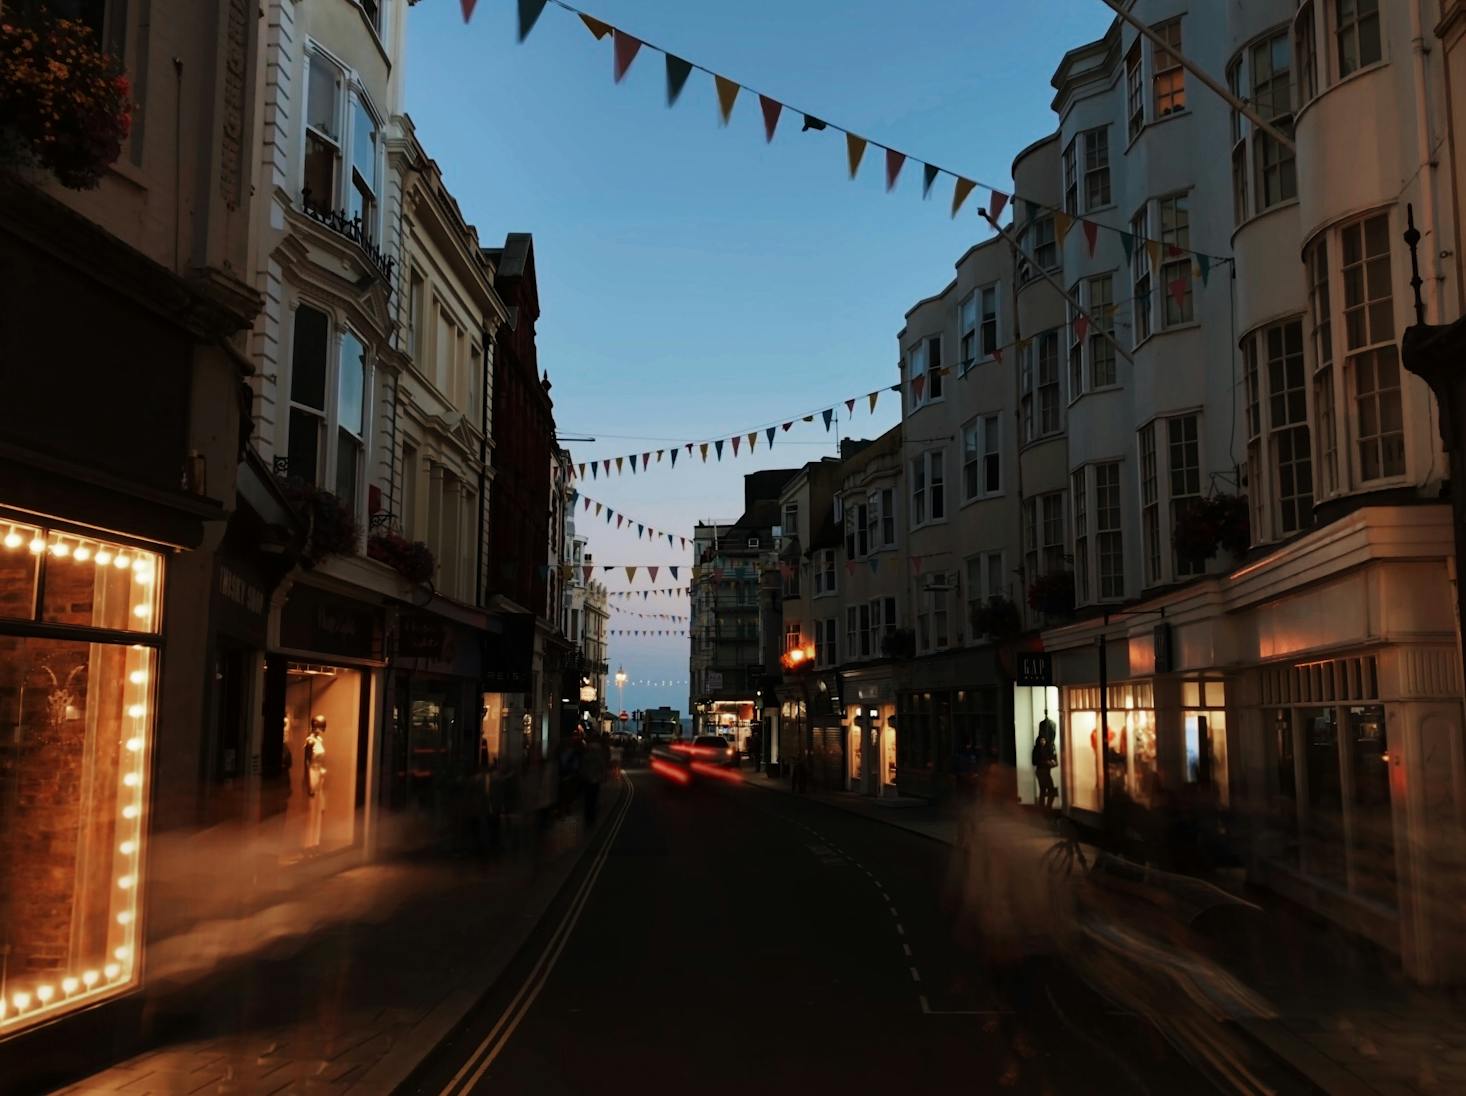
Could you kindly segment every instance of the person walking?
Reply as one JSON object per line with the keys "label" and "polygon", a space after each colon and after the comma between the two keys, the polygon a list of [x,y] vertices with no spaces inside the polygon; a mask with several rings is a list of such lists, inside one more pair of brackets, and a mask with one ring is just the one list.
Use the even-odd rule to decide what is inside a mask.
{"label": "person walking", "polygon": [[601,786],[609,766],[609,752],[600,735],[593,732],[588,738],[580,763],[579,772],[585,823],[588,828],[596,821]]}
{"label": "person walking", "polygon": [[1053,772],[1058,763],[1054,739],[1055,726],[1051,720],[1046,718],[1039,724],[1039,733],[1032,751],[1031,759],[1037,781],[1039,797],[1039,805],[1046,811],[1052,810],[1057,796],[1057,788],[1054,781]]}

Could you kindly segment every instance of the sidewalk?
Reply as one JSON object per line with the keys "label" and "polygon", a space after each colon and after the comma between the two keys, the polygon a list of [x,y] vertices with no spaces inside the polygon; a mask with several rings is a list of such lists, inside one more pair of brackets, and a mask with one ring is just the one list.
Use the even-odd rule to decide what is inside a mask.
{"label": "sidewalk", "polygon": [[[181,1094],[186,1093],[391,1093],[468,1012],[527,939],[589,844],[580,821],[573,817],[555,823],[537,837],[527,834],[519,851],[492,859],[434,854],[372,863],[343,870],[245,916],[203,924],[155,949],[159,968],[192,973],[167,986],[148,1018],[156,1047],[60,1090],[69,1093]],[[617,796],[608,795],[596,830],[610,817]]]}
{"label": "sidewalk", "polygon": [[[1091,877],[1098,900],[1084,902],[1085,938],[1107,950],[1113,973],[1122,979],[1143,963],[1204,1004],[1215,1019],[1229,1021],[1326,1092],[1388,1095],[1466,1093],[1466,1011],[1446,995],[1407,982],[1394,959],[1367,943],[1267,893],[1243,888],[1240,897],[1257,905],[1257,911],[1236,910],[1195,931],[1178,921],[1166,924],[1165,901],[1144,901],[1143,887],[1126,880],[1112,884],[1101,873]],[[823,791],[806,793],[804,797],[896,826],[957,847],[960,825],[954,812],[925,805]],[[1035,840],[1021,842],[1026,857],[1054,843],[1041,818],[1029,816]],[[788,781],[745,772],[746,783],[792,794]]]}

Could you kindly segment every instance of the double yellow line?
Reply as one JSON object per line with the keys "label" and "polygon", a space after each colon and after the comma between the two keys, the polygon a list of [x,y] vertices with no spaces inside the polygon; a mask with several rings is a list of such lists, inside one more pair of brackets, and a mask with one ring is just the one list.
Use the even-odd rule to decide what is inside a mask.
{"label": "double yellow line", "polygon": [[470,1092],[502,1052],[516,1029],[526,1016],[548,980],[575,927],[630,808],[635,786],[622,774],[626,790],[604,841],[577,892],[529,975],[489,1032],[441,1092],[439,1096],[459,1096]]}

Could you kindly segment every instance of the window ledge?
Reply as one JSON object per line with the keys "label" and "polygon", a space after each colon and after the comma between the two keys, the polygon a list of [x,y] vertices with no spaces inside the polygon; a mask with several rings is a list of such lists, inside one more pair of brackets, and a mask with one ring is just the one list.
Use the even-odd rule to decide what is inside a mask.
{"label": "window ledge", "polygon": [[1297,196],[1281,201],[1258,212],[1253,213],[1243,220],[1235,225],[1230,238],[1234,251],[1237,238],[1243,230],[1255,223],[1287,209],[1294,208],[1300,204]]}
{"label": "window ledge", "polygon": [[[1387,59],[1383,59],[1361,68],[1323,87],[1307,102],[1300,104],[1294,115],[1295,135],[1302,117],[1334,90],[1348,83],[1388,66],[1391,62]],[[1318,60],[1326,61],[1321,54]]]}
{"label": "window ledge", "polygon": [[1069,401],[1068,407],[1072,407],[1076,405],[1087,397],[1100,394],[1124,391],[1124,386],[1118,383],[1090,388],[1080,393],[1080,395]]}
{"label": "window ledge", "polygon": [[1051,442],[1064,439],[1066,435],[1065,430],[1061,430],[1042,435],[1029,441],[1022,443],[1019,448],[1020,453],[1032,448]]}
{"label": "window ledge", "polygon": [[1138,132],[1127,143],[1124,154],[1128,155],[1131,150],[1152,128],[1180,118],[1188,117],[1193,113],[1189,105],[1178,111],[1174,111],[1160,118],[1147,118],[1142,124]]}
{"label": "window ledge", "polygon": [[959,506],[959,510],[963,510],[969,507],[980,503],[996,501],[1003,499],[1006,494],[1005,490],[993,493],[975,496],[961,502]]}

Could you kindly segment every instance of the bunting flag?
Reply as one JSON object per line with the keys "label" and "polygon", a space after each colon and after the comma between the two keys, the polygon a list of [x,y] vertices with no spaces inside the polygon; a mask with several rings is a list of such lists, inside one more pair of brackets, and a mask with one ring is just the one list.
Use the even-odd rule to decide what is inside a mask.
{"label": "bunting flag", "polygon": [[766,143],[772,142],[779,117],[782,110],[782,104],[760,93],[759,98],[764,121],[766,136]]}
{"label": "bunting flag", "polygon": [[623,515],[618,514],[616,517],[616,526],[618,529],[622,527],[624,519]]}
{"label": "bunting flag", "polygon": [[973,181],[959,176],[955,181],[951,212],[951,216],[955,218],[962,205],[976,185]]}
{"label": "bunting flag", "polygon": [[849,166],[849,175],[852,180],[855,178],[867,144],[866,139],[847,132],[846,137],[848,162]]}
{"label": "bunting flag", "polygon": [[766,436],[768,449],[772,447],[776,431],[776,427],[771,426],[766,428]]}
{"label": "bunting flag", "polygon": [[656,451],[656,459],[658,463],[661,463],[665,450],[660,449]]}
{"label": "bunting flag", "polygon": [[1161,263],[1162,246],[1160,242],[1155,240],[1147,240],[1146,246],[1149,263],[1152,271],[1158,271]]}
{"label": "bunting flag", "polygon": [[1181,275],[1168,284],[1168,289],[1179,311],[1184,308],[1185,300],[1189,288],[1188,277],[1189,272]]}
{"label": "bunting flag", "polygon": [[633,565],[625,567],[625,571],[629,582],[634,582],[636,572],[639,568]]}
{"label": "bunting flag", "polygon": [[1121,232],[1120,237],[1125,256],[1125,260],[1127,265],[1131,263],[1133,255],[1135,239],[1134,235],[1128,232]]}
{"label": "bunting flag", "polygon": [[847,560],[845,564],[845,568],[847,575],[853,575],[857,566],[857,561],[853,560]]}
{"label": "bunting flag", "polygon": [[833,409],[827,409],[822,412],[825,427],[828,432],[831,427],[832,420],[834,415]]}
{"label": "bunting flag", "polygon": [[591,581],[594,570],[594,565],[586,565],[582,567],[582,581],[587,584]]}
{"label": "bunting flag", "polygon": [[905,154],[888,148],[885,152],[886,174],[886,192],[893,190],[906,158]]}
{"label": "bunting flag", "polygon": [[991,195],[987,216],[994,224],[998,221],[1008,201],[1008,195],[1004,192],[993,189]]}
{"label": "bunting flag", "polygon": [[879,395],[879,390],[870,392],[868,396],[870,414],[874,413]]}
{"label": "bunting flag", "polygon": [[721,76],[715,75],[714,77],[722,122],[726,126],[729,122],[734,104],[741,86]]}
{"label": "bunting flag", "polygon": [[588,511],[590,507],[592,500],[588,497],[584,497],[583,510]]}
{"label": "bunting flag", "polygon": [[649,464],[651,454],[645,451],[642,455],[642,465],[644,471]]}
{"label": "bunting flag", "polygon": [[669,566],[668,569],[671,575],[674,580],[678,578],[679,566]]}
{"label": "bunting flag", "polygon": [[597,465],[594,461],[590,463],[590,468],[592,475],[594,481],[597,477]]}
{"label": "bunting flag", "polygon": [[1058,246],[1062,248],[1065,240],[1074,223],[1074,217],[1065,211],[1060,210],[1054,214],[1055,238]]}
{"label": "bunting flag", "polygon": [[584,13],[579,13],[580,18],[597,40],[602,40],[607,35],[612,33],[613,28],[609,25],[594,17]]}
{"label": "bunting flag", "polygon": [[478,0],[461,0],[461,9],[465,25],[469,22],[472,14]]}
{"label": "bunting flag", "polygon": [[[521,43],[525,40],[542,13],[548,0],[518,0],[519,28],[519,39]],[[464,7],[465,23],[473,7],[473,3],[465,3]]]}
{"label": "bunting flag", "polygon": [[872,574],[876,574],[879,568],[880,558],[877,556],[873,555],[868,558],[868,564]]}
{"label": "bunting flag", "polygon": [[623,79],[634,59],[642,44],[640,40],[618,29],[614,29],[613,43],[613,59],[614,81],[618,83]]}
{"label": "bunting flag", "polygon": [[913,402],[920,403],[924,391],[926,378],[923,373],[912,378],[911,383]]}
{"label": "bunting flag", "polygon": [[940,169],[934,165],[928,164],[923,164],[923,200],[928,198],[933,184],[938,176]]}
{"label": "bunting flag", "polygon": [[1194,262],[1197,276],[1202,283],[1204,287],[1208,284],[1212,261],[1209,255],[1198,253],[1195,258]]}
{"label": "bunting flag", "polygon": [[801,132],[806,132],[812,130],[824,130],[828,128],[827,123],[818,118],[808,114],[804,114]]}
{"label": "bunting flag", "polygon": [[847,408],[847,414],[852,415],[855,402],[855,398],[846,399],[845,404]]}
{"label": "bunting flag", "polygon": [[791,428],[793,424],[792,421],[787,421],[782,424],[781,428],[784,432],[788,432]]}
{"label": "bunting flag", "polygon": [[623,470],[623,457],[616,457],[615,460],[617,469],[619,475]]}
{"label": "bunting flag", "polygon": [[673,548],[675,538],[673,534],[669,533],[665,534],[669,544],[669,548]]}
{"label": "bunting flag", "polygon": [[692,452],[694,443],[690,442],[685,445],[686,450],[690,455]]}
{"label": "bunting flag", "polygon": [[679,452],[679,449],[673,448],[670,452],[670,458],[672,467],[675,467]]}
{"label": "bunting flag", "polygon": [[597,517],[599,517],[603,508],[603,504],[599,502],[595,502],[595,512]]}
{"label": "bunting flag", "polygon": [[642,536],[645,528],[643,524],[637,522],[638,539]]}
{"label": "bunting flag", "polygon": [[913,555],[909,557],[911,569],[915,574],[920,574],[922,569],[923,556]]}
{"label": "bunting flag", "polygon": [[1093,259],[1097,243],[1097,231],[1098,227],[1095,222],[1085,220],[1083,223],[1083,231],[1085,236],[1089,257]]}
{"label": "bunting flag", "polygon": [[738,455],[741,439],[739,435],[734,435],[731,439],[733,451],[733,455],[736,457]]}
{"label": "bunting flag", "polygon": [[609,476],[610,470],[610,461],[609,458],[602,461],[602,471]]}
{"label": "bunting flag", "polygon": [[637,470],[637,459],[635,454],[630,455],[630,466],[632,474],[636,474]]}
{"label": "bunting flag", "polygon": [[714,442],[718,461],[720,461],[723,453],[724,443],[724,439],[719,439]]}
{"label": "bunting flag", "polygon": [[1077,341],[1082,344],[1085,340],[1090,326],[1088,317],[1085,313],[1081,312],[1076,315],[1074,322],[1074,328]]}
{"label": "bunting flag", "polygon": [[655,582],[659,570],[658,566],[652,565],[647,568],[651,581]]}
{"label": "bunting flag", "polygon": [[702,461],[705,463],[707,459],[709,445],[706,441],[702,443],[700,443],[700,449]]}
{"label": "bunting flag", "polygon": [[578,478],[582,479],[584,478],[586,466],[585,463],[580,463],[578,466]]}
{"label": "bunting flag", "polygon": [[750,453],[752,453],[756,447],[757,431],[753,431],[748,433],[746,436]]}
{"label": "bunting flag", "polygon": [[690,63],[669,53],[665,55],[668,108],[672,107],[680,95],[692,71],[692,67]]}

